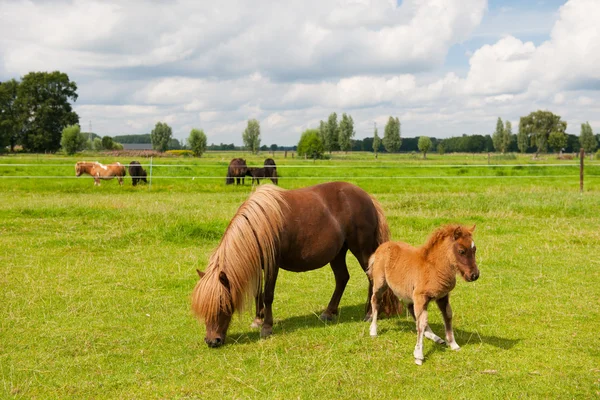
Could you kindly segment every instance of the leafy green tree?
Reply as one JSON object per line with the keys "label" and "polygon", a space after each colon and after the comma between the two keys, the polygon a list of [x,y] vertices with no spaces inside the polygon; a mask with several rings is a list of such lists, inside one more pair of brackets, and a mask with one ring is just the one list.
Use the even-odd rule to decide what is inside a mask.
{"label": "leafy green tree", "polygon": [[337,114],[334,112],[329,115],[328,120],[325,127],[324,147],[326,151],[331,152],[339,149],[338,139],[339,135],[339,128],[337,120]]}
{"label": "leafy green tree", "polygon": [[278,146],[277,144],[273,144],[270,146],[270,150],[273,152],[277,151],[278,150]]}
{"label": "leafy green tree", "polygon": [[201,157],[206,150],[207,144],[207,138],[203,130],[199,130],[194,128],[191,131],[189,136],[187,140],[189,146],[193,153],[197,157]]}
{"label": "leafy green tree", "polygon": [[522,130],[520,126],[517,136],[517,146],[520,152],[524,153],[528,150],[530,141],[528,134],[523,130]]}
{"label": "leafy green tree", "polygon": [[322,120],[321,119],[319,123],[318,134],[323,144],[324,146],[326,142],[327,130],[327,123]]}
{"label": "leafy green tree", "polygon": [[504,129],[504,125],[500,117],[498,117],[496,126],[496,130],[492,136],[493,145],[496,151],[504,153],[503,142]]}
{"label": "leafy green tree", "polygon": [[529,115],[520,118],[519,131],[527,134],[531,142],[531,145],[537,147],[536,157],[542,152],[547,151],[549,135],[553,132],[560,132],[564,134],[567,127],[567,123],[561,120],[560,116],[556,115],[549,111],[539,110],[529,114]]}
{"label": "leafy green tree", "polygon": [[511,122],[507,120],[505,123],[505,127],[503,131],[502,140],[502,146],[501,144],[502,152],[503,154],[508,151],[511,144],[513,140],[512,126]]}
{"label": "leafy green tree", "polygon": [[400,122],[398,118],[394,118],[390,116],[385,128],[383,142],[384,146],[387,151],[391,153],[395,152],[399,150],[402,142],[400,132],[401,126]]}
{"label": "leafy green tree", "polygon": [[589,123],[590,122],[586,122],[581,125],[581,130],[580,134],[579,143],[586,153],[591,155],[597,147],[598,143],[594,135],[591,127]]}
{"label": "leafy green tree", "polygon": [[432,146],[432,142],[430,138],[426,136],[421,136],[418,142],[418,146],[419,150],[423,153],[423,158],[426,159],[426,155],[429,150],[430,150]]}
{"label": "leafy green tree", "polygon": [[378,131],[376,127],[376,125],[374,129],[373,144],[373,150],[375,154],[375,158],[378,158],[378,154],[381,144],[381,140],[379,136],[378,135]]}
{"label": "leafy green tree", "polygon": [[61,142],[61,146],[68,155],[72,155],[79,151],[83,150],[85,147],[87,139],[85,135],[81,131],[79,125],[69,125],[63,129],[62,133]]}
{"label": "leafy green tree", "polygon": [[319,135],[319,131],[316,129],[308,129],[302,133],[301,138],[298,144],[297,150],[298,156],[304,156],[315,159],[322,158],[325,151],[323,143]]}
{"label": "leafy green tree", "polygon": [[162,152],[166,151],[172,136],[172,131],[171,127],[167,124],[162,122],[157,122],[154,129],[150,132],[152,144],[153,149]]}
{"label": "leafy green tree", "polygon": [[22,126],[21,144],[26,151],[35,152],[53,152],[59,149],[63,128],[69,125],[79,124],[79,117],[73,110],[69,101],[76,101],[78,96],[75,82],[70,81],[67,74],[56,71],[51,73],[45,72],[31,72],[24,76],[18,87],[16,104],[21,116]]}
{"label": "leafy green tree", "polygon": [[168,145],[168,149],[171,150],[181,150],[182,148],[182,146],[180,142],[177,138],[171,138],[169,141]]}
{"label": "leafy green tree", "polygon": [[257,154],[260,147],[261,138],[260,137],[260,127],[259,123],[256,119],[248,120],[247,126],[243,134],[243,142],[245,147],[253,153]]}
{"label": "leafy green tree", "polygon": [[346,113],[342,113],[342,118],[339,125],[338,141],[340,149],[341,150],[347,153],[347,151],[351,149],[352,143],[352,139],[355,134],[354,127],[354,123],[352,117],[347,115]]}
{"label": "leafy green tree", "polygon": [[113,139],[109,136],[105,136],[101,138],[102,144],[102,148],[105,150],[113,150],[115,146]]}
{"label": "leafy green tree", "polygon": [[96,151],[99,151],[103,149],[102,144],[102,139],[98,137],[97,137],[93,139],[92,145],[92,149]]}
{"label": "leafy green tree", "polygon": [[14,146],[18,143],[21,130],[21,124],[19,111],[16,102],[19,82],[13,79],[5,82],[0,82],[0,148],[3,148],[9,144],[11,152],[14,151]]}
{"label": "leafy green tree", "polygon": [[554,131],[555,132],[551,132],[548,139],[548,143],[551,148],[556,152],[561,152],[563,148],[567,145],[567,137],[565,133],[564,132],[560,132]]}

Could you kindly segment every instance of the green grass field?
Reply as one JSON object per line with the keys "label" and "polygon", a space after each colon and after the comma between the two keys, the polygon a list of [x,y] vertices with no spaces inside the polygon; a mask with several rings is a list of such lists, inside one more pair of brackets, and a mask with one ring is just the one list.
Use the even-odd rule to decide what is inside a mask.
{"label": "green grass field", "polygon": [[[314,162],[275,154],[282,188],[295,188],[332,180],[346,180],[357,184],[382,201],[394,239],[420,245],[437,226],[451,222],[478,225],[475,234],[481,278],[475,283],[459,281],[452,295],[455,332],[461,350],[457,353],[426,340],[424,366],[415,367],[412,354],[416,339],[415,324],[406,316],[380,320],[378,338],[369,337],[369,324],[362,321],[368,281],[353,257],[348,256],[351,278],[341,303],[340,318],[328,324],[317,319],[333,292],[334,280],[329,267],[299,275],[281,270],[275,293],[273,336],[263,341],[249,326],[253,316],[247,312],[233,319],[225,347],[210,350],[203,342],[204,330],[190,312],[190,295],[197,279],[195,268],[203,269],[237,208],[251,192],[251,185],[226,187],[223,181],[229,159],[243,155],[251,166],[259,166],[267,155],[253,156],[231,153],[210,153],[201,159],[179,158],[153,159],[153,186],[132,187],[129,177],[122,188],[113,180],[94,188],[91,177],[74,178],[74,163],[78,160],[118,161],[104,156],[0,156],[0,398],[199,398],[203,399],[256,398],[297,399],[420,398],[600,398],[600,348],[597,337],[600,319],[600,163],[586,159],[585,191],[580,195],[578,160],[560,161],[550,155],[541,160],[491,156],[489,167],[487,155],[431,155],[427,161],[412,155],[382,155],[375,161],[370,154],[335,154],[332,160]],[[434,304],[429,313],[432,329],[443,337],[442,318]],[[133,158],[118,159],[127,165]],[[148,170],[149,160],[140,160]]]}

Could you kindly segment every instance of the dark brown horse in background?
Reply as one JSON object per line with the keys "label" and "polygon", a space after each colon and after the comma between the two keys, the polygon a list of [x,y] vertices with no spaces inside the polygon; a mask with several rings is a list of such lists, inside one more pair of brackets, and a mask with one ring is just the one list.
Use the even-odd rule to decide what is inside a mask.
{"label": "dark brown horse in background", "polygon": [[[229,224],[217,249],[210,257],[208,266],[194,289],[192,297],[192,307],[196,316],[206,324],[205,342],[212,348],[224,344],[228,327],[234,312],[240,310],[251,296],[255,296],[256,310],[255,326],[262,324],[261,337],[271,335],[273,322],[272,307],[275,285],[279,268],[295,272],[311,271],[330,264],[336,281],[335,289],[329,304],[320,317],[325,320],[330,320],[337,314],[339,303],[349,278],[346,256],[348,250],[356,257],[363,270],[367,269],[369,257],[374,253],[378,246],[389,239],[389,229],[380,205],[359,187],[343,182],[332,182],[295,190],[284,190],[272,185],[266,185],[259,188],[242,204]],[[390,296],[392,302],[387,309],[398,311],[399,304],[397,298]],[[369,286],[368,302],[371,297],[371,286]]]}
{"label": "dark brown horse in background", "polygon": [[226,180],[226,184],[233,184],[234,180],[239,186],[240,182],[244,185],[244,177],[246,176],[248,168],[244,159],[240,158],[235,158],[231,160],[229,165]]}
{"label": "dark brown horse in background", "polygon": [[267,158],[264,162],[265,176],[266,178],[270,178],[273,183],[277,185],[278,183],[278,176],[275,161],[271,158]]}
{"label": "dark brown horse in background", "polygon": [[128,171],[132,179],[132,186],[136,186],[138,182],[142,181],[146,183],[147,183],[147,174],[146,170],[142,168],[141,164],[137,161],[132,161],[129,165]]}

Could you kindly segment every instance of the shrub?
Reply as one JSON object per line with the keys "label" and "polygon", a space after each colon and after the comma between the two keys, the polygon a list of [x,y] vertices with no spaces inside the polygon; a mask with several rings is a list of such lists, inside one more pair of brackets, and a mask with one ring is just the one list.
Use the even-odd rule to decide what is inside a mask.
{"label": "shrub", "polygon": [[75,154],[75,153],[84,149],[86,141],[86,137],[81,133],[79,125],[70,125],[65,127],[62,132],[61,145],[64,151],[69,155]]}
{"label": "shrub", "polygon": [[191,150],[168,150],[164,153],[171,155],[178,156],[190,157],[194,156],[194,152]]}

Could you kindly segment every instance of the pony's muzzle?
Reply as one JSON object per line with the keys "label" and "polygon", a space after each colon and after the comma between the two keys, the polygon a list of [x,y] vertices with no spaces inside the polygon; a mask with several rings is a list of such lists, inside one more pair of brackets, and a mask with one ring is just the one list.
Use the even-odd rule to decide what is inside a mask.
{"label": "pony's muzzle", "polygon": [[472,273],[470,277],[470,281],[472,282],[476,281],[479,277],[479,271]]}
{"label": "pony's muzzle", "polygon": [[210,340],[207,338],[204,339],[206,344],[210,347],[212,348],[216,348],[219,347],[224,344],[224,340],[222,338],[218,337],[217,338]]}

